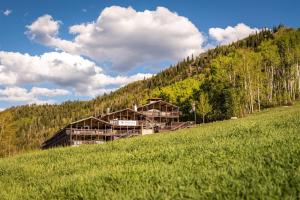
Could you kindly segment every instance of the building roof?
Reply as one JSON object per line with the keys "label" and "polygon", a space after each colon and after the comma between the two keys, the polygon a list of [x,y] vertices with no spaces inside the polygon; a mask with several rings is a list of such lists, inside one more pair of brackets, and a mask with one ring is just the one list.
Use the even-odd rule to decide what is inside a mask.
{"label": "building roof", "polygon": [[135,115],[143,116],[145,117],[147,116],[139,112],[129,108],[127,108],[125,109],[119,110],[102,116],[101,115],[100,119],[104,119],[108,117],[109,116],[118,114],[123,113],[125,113],[125,111],[127,115],[127,112],[132,113],[135,113]]}
{"label": "building roof", "polygon": [[108,122],[103,120],[92,116],[70,123],[66,128],[75,128],[79,126],[81,127],[84,126],[90,126],[92,128],[103,128],[107,126],[113,126]]}
{"label": "building roof", "polygon": [[179,107],[163,100],[160,100],[153,102],[143,105],[139,107],[138,106],[138,111],[140,109],[154,104],[161,103],[161,105],[167,105],[171,107],[178,108],[179,108]]}
{"label": "building roof", "polygon": [[162,100],[162,98],[154,97],[152,98],[148,98],[147,101],[155,101]]}
{"label": "building roof", "polygon": [[74,122],[71,123],[67,126],[79,123],[84,121],[91,120],[95,120],[95,121],[110,125],[111,124],[107,122],[98,118],[92,116],[85,118],[84,118]]}

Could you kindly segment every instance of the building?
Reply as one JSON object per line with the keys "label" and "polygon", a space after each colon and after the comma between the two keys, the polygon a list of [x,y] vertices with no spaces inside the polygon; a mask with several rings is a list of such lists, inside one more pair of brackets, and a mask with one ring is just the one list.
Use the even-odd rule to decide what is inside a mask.
{"label": "building", "polygon": [[137,107],[137,111],[143,114],[150,120],[155,123],[155,127],[156,127],[160,130],[156,130],[157,133],[157,131],[166,130],[171,130],[182,123],[183,122],[179,122],[179,120],[181,113],[178,106],[172,104],[165,101],[160,98],[151,98],[147,100],[147,104],[139,107],[138,109]]}
{"label": "building", "polygon": [[46,149],[47,148],[59,146],[77,146],[83,144],[97,144],[102,143],[106,141],[113,140],[120,135],[118,135],[113,133],[112,125],[109,123],[100,119],[93,117],[87,117],[89,118],[82,119],[78,121],[71,123],[59,131],[53,136],[42,144],[42,148]]}
{"label": "building", "polygon": [[112,125],[114,130],[117,130],[123,132],[139,134],[145,135],[143,134],[149,134],[153,133],[153,125],[152,121],[147,118],[147,116],[137,111],[135,106],[135,110],[128,108],[114,112],[110,113],[107,113],[106,115],[99,117],[100,119],[108,122]]}
{"label": "building", "polygon": [[160,98],[152,98],[148,100],[147,104],[139,107],[134,106],[134,109],[127,108],[119,111],[111,112],[107,108],[107,113],[104,115],[96,117],[90,117],[73,122],[60,130],[42,144],[43,149],[59,146],[77,146],[83,144],[99,144],[104,142],[126,137],[141,135],[152,134],[156,132],[175,130],[182,128],[188,127],[193,124],[190,122],[180,122],[179,120],[181,113],[178,106],[172,104],[165,101]]}

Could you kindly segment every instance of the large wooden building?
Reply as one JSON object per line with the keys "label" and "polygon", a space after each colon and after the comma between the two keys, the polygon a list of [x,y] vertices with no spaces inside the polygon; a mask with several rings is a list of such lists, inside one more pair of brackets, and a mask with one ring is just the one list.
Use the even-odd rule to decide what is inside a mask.
{"label": "large wooden building", "polygon": [[161,98],[150,98],[152,99],[148,99],[148,103],[147,104],[142,106],[137,109],[140,113],[144,114],[148,119],[152,121],[159,130],[164,130],[171,129],[179,123],[180,114],[179,107],[177,106],[162,100]]}
{"label": "large wooden building", "polygon": [[179,107],[165,101],[159,98],[151,98],[146,105],[140,106],[141,107],[134,106],[134,109],[127,108],[125,109],[113,112],[108,112],[104,115],[96,117],[90,117],[73,122],[60,130],[42,144],[42,148],[50,148],[58,146],[77,146],[83,144],[99,144],[104,142],[126,137],[149,134],[166,130],[174,130],[190,126],[191,122],[179,122],[180,114]]}
{"label": "large wooden building", "polygon": [[106,115],[98,117],[100,118],[100,119],[108,122],[113,126],[114,130],[117,130],[123,132],[139,134],[143,134],[152,133],[153,125],[152,121],[147,118],[147,116],[135,110],[128,108],[122,110],[106,114]]}
{"label": "large wooden building", "polygon": [[115,135],[113,131],[112,126],[110,123],[94,117],[90,117],[72,123],[68,125],[62,129],[57,132],[54,136],[47,140],[42,144],[42,148],[47,148],[59,146],[77,146],[82,144],[86,144],[95,143],[95,144],[102,143],[109,140],[114,140]]}

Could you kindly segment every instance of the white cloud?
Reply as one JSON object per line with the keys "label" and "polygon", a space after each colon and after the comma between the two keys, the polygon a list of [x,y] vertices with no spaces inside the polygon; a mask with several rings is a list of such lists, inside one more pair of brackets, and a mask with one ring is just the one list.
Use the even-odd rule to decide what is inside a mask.
{"label": "white cloud", "polygon": [[31,93],[35,96],[45,96],[49,97],[60,96],[64,96],[70,94],[70,92],[66,90],[60,89],[54,89],[42,88],[34,87],[31,89]]}
{"label": "white cloud", "polygon": [[40,17],[34,22],[31,25],[27,26],[26,26],[28,30],[27,34],[31,36],[31,40],[32,39],[42,42],[47,42],[47,40],[57,36],[58,35],[58,31],[61,23],[60,21],[54,21],[51,15],[46,14],[46,15]]}
{"label": "white cloud", "polygon": [[51,16],[47,14],[40,17],[30,25],[26,26],[27,30],[25,33],[30,39],[35,41],[39,43],[54,47],[71,52],[77,52],[79,47],[75,44],[70,41],[59,39],[58,37],[60,25],[63,23],[61,21],[57,21],[53,20],[52,16]]}
{"label": "white cloud", "polygon": [[76,82],[80,82],[80,80],[93,75],[102,71],[103,70],[94,63],[79,56],[77,56],[62,52],[62,53],[55,52],[45,53],[39,56],[32,56],[28,54],[23,54],[19,53],[11,52],[0,51],[0,84],[8,85],[12,85],[26,83],[30,83],[41,82],[47,80],[55,83],[61,86],[72,86]]}
{"label": "white cloud", "polygon": [[7,87],[3,89],[0,89],[0,100],[2,101],[17,102],[23,102],[31,104],[34,103],[39,104],[52,103],[56,102],[53,100],[41,100],[38,98],[43,97],[64,96],[69,94],[69,91],[60,89],[52,89],[33,87],[29,92],[27,89],[19,87],[14,86],[12,87]]}
{"label": "white cloud", "polygon": [[12,13],[12,12],[13,11],[8,9],[4,11],[3,14],[3,15],[8,16]]}
{"label": "white cloud", "polygon": [[[98,66],[93,62],[82,57],[63,52],[53,52],[45,53],[39,56],[32,56],[28,54],[23,54],[15,52],[10,52],[0,51],[0,86],[20,86],[24,84],[45,83],[43,82],[52,83],[60,88],[74,90],[76,94],[81,95],[97,96],[101,94],[105,91],[111,90],[110,88],[117,88],[133,81],[138,80],[152,76],[151,74],[138,74],[130,76],[117,76],[115,77],[104,74],[102,68]],[[66,91],[58,89],[51,91],[45,88],[32,88],[31,95],[41,95],[49,97],[67,94]],[[19,90],[17,91],[21,93],[23,91]]]}
{"label": "white cloud", "polygon": [[[91,78],[90,83],[89,85],[83,84],[80,85],[78,89],[79,92],[82,93],[86,94],[90,96],[95,96],[98,94],[108,93],[117,89],[120,87],[124,86],[129,83],[134,81],[143,80],[144,78],[148,78],[152,76],[152,74],[147,74],[140,73],[130,76],[117,76],[115,77],[109,76],[102,74],[97,74]],[[105,87],[108,86],[113,86],[109,88]],[[94,87],[97,85],[99,87]]]}
{"label": "white cloud", "polygon": [[209,36],[217,41],[217,43],[221,44],[222,45],[231,43],[244,38],[250,35],[260,31],[260,29],[256,28],[252,28],[248,26],[243,23],[240,23],[233,27],[229,26],[224,29],[220,28],[210,28],[209,31]]}
{"label": "white cloud", "polygon": [[153,64],[164,61],[176,61],[189,55],[199,53],[204,50],[201,47],[205,40],[202,34],[191,21],[163,7],[158,7],[153,11],[146,10],[142,12],[139,12],[130,7],[126,8],[117,6],[113,6],[104,9],[95,21],[74,25],[69,28],[69,32],[74,35],[74,40],[71,41],[62,39],[58,36],[58,31],[61,23],[55,20],[49,15],[44,15],[27,27],[27,35],[33,40],[48,46],[60,49],[67,52],[75,54],[84,55],[101,62],[111,62],[114,68],[123,71],[131,69],[139,65],[146,64]]}
{"label": "white cloud", "polygon": [[4,111],[6,109],[4,108],[0,108],[0,112]]}

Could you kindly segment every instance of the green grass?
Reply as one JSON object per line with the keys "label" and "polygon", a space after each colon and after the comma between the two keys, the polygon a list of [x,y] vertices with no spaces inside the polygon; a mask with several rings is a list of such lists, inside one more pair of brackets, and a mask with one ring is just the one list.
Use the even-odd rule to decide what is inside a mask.
{"label": "green grass", "polygon": [[211,123],[199,127],[172,132],[121,140],[99,145],[53,149],[45,151],[38,151],[13,157],[0,159],[0,199],[242,199],[300,199],[300,104],[291,107],[284,107],[267,110],[242,119]]}

